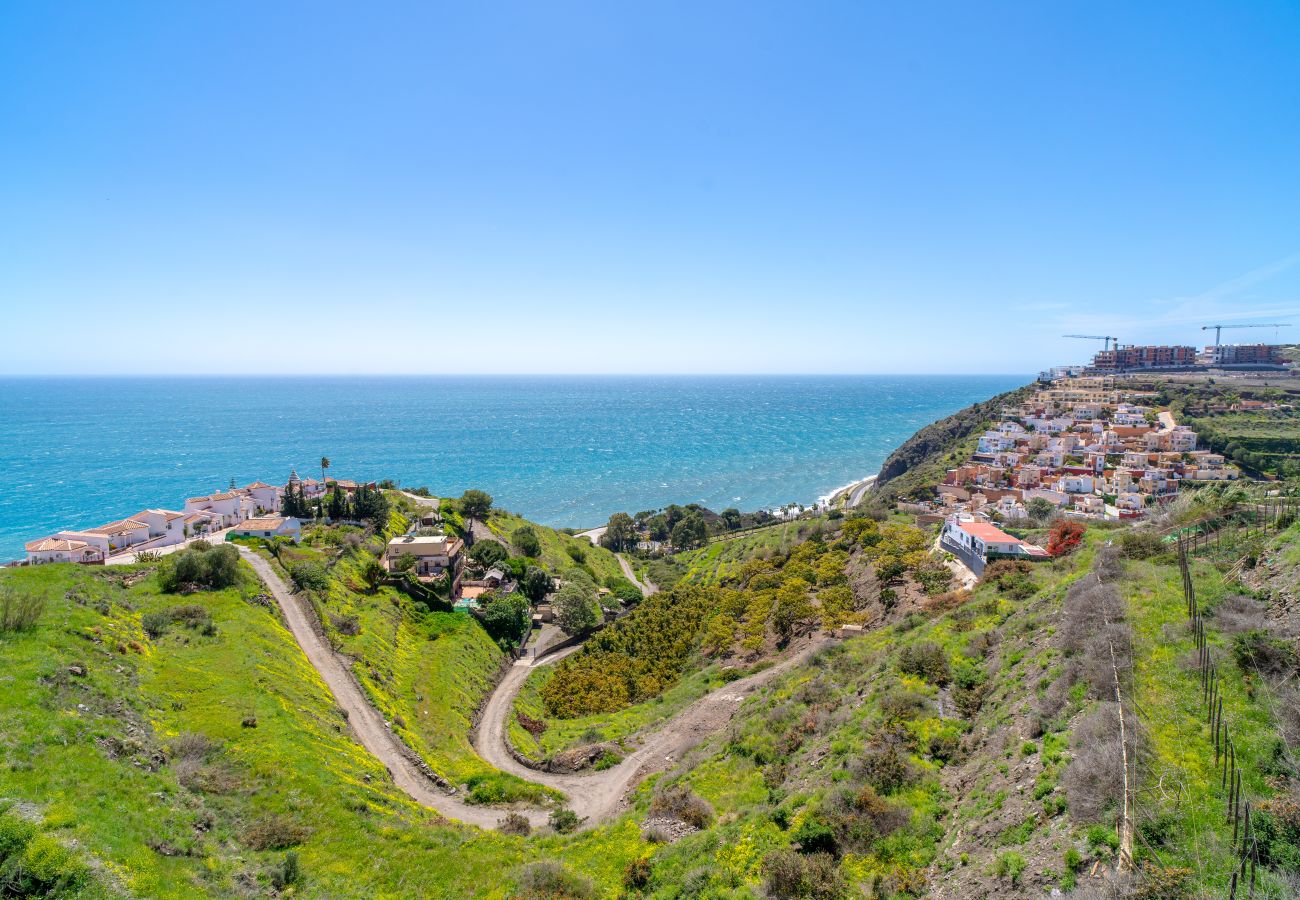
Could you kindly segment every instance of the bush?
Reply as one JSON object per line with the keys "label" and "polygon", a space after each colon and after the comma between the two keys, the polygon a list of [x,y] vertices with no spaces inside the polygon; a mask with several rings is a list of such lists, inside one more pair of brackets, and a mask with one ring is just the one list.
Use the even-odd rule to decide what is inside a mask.
{"label": "bush", "polygon": [[1027,865],[1025,858],[1019,853],[1014,851],[1006,851],[996,856],[992,873],[1001,878],[1007,878],[1014,884],[1018,884],[1021,876]]}
{"label": "bush", "polygon": [[233,545],[225,544],[213,547],[201,541],[196,541],[184,550],[166,557],[158,573],[160,588],[169,593],[202,589],[220,589],[234,585],[238,579],[239,552]]}
{"label": "bush", "polygon": [[639,857],[630,861],[624,871],[624,886],[633,890],[642,890],[650,885],[652,873],[649,859],[645,857]]}
{"label": "bush", "polygon": [[792,841],[798,845],[798,852],[804,854],[821,853],[837,855],[838,849],[836,838],[830,825],[823,821],[813,818],[809,818],[792,834]]}
{"label": "bush", "polygon": [[216,635],[216,628],[212,621],[210,612],[204,606],[194,605],[186,605],[143,615],[141,621],[142,630],[153,640],[160,638],[172,624],[177,624],[191,628],[207,636]]}
{"label": "bush", "polygon": [[304,561],[290,564],[288,568],[291,579],[299,590],[327,591],[330,586],[330,578],[328,572],[318,563],[311,561]]}
{"label": "bush", "polygon": [[299,858],[296,852],[291,850],[287,852],[281,864],[272,874],[272,884],[278,891],[298,884],[301,880],[301,871]]}
{"label": "bush", "polygon": [[497,822],[497,830],[505,834],[527,837],[531,832],[531,824],[526,817],[518,813],[509,812]]}
{"label": "bush", "polygon": [[535,558],[541,555],[542,549],[541,541],[532,527],[525,525],[518,528],[513,531],[510,538],[511,544],[522,556]]}
{"label": "bush", "polygon": [[480,540],[467,552],[470,558],[487,569],[504,561],[508,555],[506,548],[498,542],[493,540]]}
{"label": "bush", "polygon": [[1233,656],[1239,667],[1245,672],[1256,670],[1264,675],[1276,677],[1288,676],[1296,671],[1300,666],[1295,649],[1289,644],[1271,637],[1258,629],[1235,635],[1233,642]]}
{"label": "bush", "polygon": [[244,829],[241,838],[242,843],[253,851],[284,850],[305,842],[311,834],[310,829],[292,817],[282,814],[269,814],[263,816]]}
{"label": "bush", "polygon": [[1119,542],[1120,554],[1124,557],[1130,559],[1147,559],[1157,555],[1165,550],[1165,545],[1160,535],[1156,532],[1143,530],[1128,530],[1121,537]]}
{"label": "bush", "polygon": [[947,685],[951,680],[952,674],[947,654],[940,646],[932,642],[922,642],[902,648],[899,658],[899,668],[903,673],[922,678],[938,686]]}
{"label": "bush", "polygon": [[1097,824],[1089,827],[1086,833],[1086,839],[1091,853],[1095,856],[1113,857],[1119,848],[1119,838],[1115,829],[1104,825]]}
{"label": "bush", "polygon": [[714,816],[714,810],[708,802],[694,793],[687,785],[680,783],[666,786],[657,785],[649,811],[650,816],[675,819],[702,830],[710,825]]}
{"label": "bush", "polygon": [[531,863],[521,868],[516,878],[518,888],[513,896],[530,900],[537,898],[548,898],[548,900],[585,900],[596,896],[595,886],[587,879],[571,873],[560,863],[548,860]]}
{"label": "bush", "polygon": [[43,594],[21,592],[9,586],[0,586],[0,633],[28,631],[34,629],[45,609],[46,601]]}
{"label": "bush", "polygon": [[847,896],[847,887],[833,857],[827,854],[814,854],[806,856],[787,850],[771,851],[764,859],[765,890],[769,896],[781,898],[837,898]]}
{"label": "bush", "polygon": [[878,735],[866,748],[856,767],[858,774],[876,790],[883,794],[891,794],[916,780],[917,776],[915,768],[910,761],[906,750],[896,741]]}
{"label": "bush", "polygon": [[1075,550],[1082,542],[1085,531],[1084,526],[1076,521],[1062,520],[1055,525],[1050,532],[1047,550],[1048,554],[1053,557],[1059,557],[1067,555]]}
{"label": "bush", "polygon": [[558,833],[565,834],[573,832],[582,821],[572,809],[562,808],[553,811],[549,817],[549,826]]}

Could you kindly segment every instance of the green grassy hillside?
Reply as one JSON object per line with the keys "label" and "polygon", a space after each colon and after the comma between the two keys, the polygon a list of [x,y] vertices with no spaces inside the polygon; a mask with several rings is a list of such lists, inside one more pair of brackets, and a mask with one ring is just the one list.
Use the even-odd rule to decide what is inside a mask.
{"label": "green grassy hillside", "polygon": [[[644,847],[634,828],[617,824],[578,836],[521,839],[444,824],[393,788],[383,768],[350,738],[345,720],[275,614],[259,600],[260,586],[246,570],[238,587],[184,596],[162,595],[145,567],[95,570],[58,565],[0,572],[0,589],[45,597],[45,609],[34,631],[0,634],[0,809],[0,853],[8,854],[7,836],[29,826],[40,832],[31,855],[79,886],[60,895],[173,897],[264,895],[284,876],[286,854],[293,850],[301,872],[295,891],[306,896],[511,896],[526,862],[562,852],[567,866],[605,891],[621,882],[623,866]],[[197,606],[211,617],[190,614],[151,639],[141,627],[142,616]]]}

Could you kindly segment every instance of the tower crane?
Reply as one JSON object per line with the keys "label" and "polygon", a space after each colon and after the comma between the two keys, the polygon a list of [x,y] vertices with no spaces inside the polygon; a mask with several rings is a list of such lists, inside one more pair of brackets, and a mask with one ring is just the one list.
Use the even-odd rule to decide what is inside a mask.
{"label": "tower crane", "polygon": [[1272,327],[1276,328],[1285,327],[1290,327],[1288,323],[1269,323],[1265,324],[1233,324],[1211,325],[1202,326],[1202,331],[1213,329],[1216,335],[1215,346],[1220,346],[1220,330],[1225,329],[1258,328],[1265,327]]}
{"label": "tower crane", "polygon": [[1068,334],[1062,336],[1066,338],[1071,338],[1095,340],[1099,339],[1103,341],[1103,350],[1110,350],[1110,342],[1114,342],[1115,349],[1118,349],[1118,338],[1111,336],[1083,335],[1079,334]]}

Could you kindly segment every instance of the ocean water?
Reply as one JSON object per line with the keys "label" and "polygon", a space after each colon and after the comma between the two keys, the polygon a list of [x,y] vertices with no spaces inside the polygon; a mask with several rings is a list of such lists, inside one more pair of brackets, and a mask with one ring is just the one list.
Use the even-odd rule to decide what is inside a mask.
{"label": "ocean water", "polygon": [[919,427],[973,402],[1029,381],[1028,376],[489,377],[115,378],[0,378],[0,560],[19,558],[24,542],[63,528],[93,527],[149,507],[180,508],[184,498],[255,480],[282,484],[292,470],[320,477],[319,458],[329,456],[333,478],[392,479],[452,497],[473,486],[490,491],[499,505],[553,526],[595,527],[617,510],[633,512],[677,502],[749,509],[812,500],[875,472],[889,453]]}

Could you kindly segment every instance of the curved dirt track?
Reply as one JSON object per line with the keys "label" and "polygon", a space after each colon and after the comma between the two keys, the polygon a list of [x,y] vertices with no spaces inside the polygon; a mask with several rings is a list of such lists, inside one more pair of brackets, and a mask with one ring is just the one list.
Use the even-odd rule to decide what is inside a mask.
{"label": "curved dirt track", "polygon": [[639,579],[630,565],[622,554],[615,554],[618,562],[626,578],[639,588],[645,596],[657,593],[659,589],[656,585],[648,580],[643,582]]}
{"label": "curved dirt track", "polygon": [[[280,608],[293,636],[340,706],[346,713],[350,728],[360,743],[388,769],[395,784],[417,802],[434,809],[445,816],[486,828],[494,827],[503,814],[500,810],[469,804],[446,792],[431,781],[409,757],[396,736],[388,728],[379,714],[365,697],[348,668],[332,648],[325,643],[312,625],[315,614],[300,597],[293,594],[268,562],[240,546],[240,553],[267,586]],[[537,812],[534,824],[543,824],[546,816]]]}
{"label": "curved dirt track", "polygon": [[[804,661],[826,641],[821,639],[769,668],[721,687],[702,697],[649,735],[640,748],[609,769],[578,774],[560,774],[541,772],[523,765],[507,750],[508,726],[514,700],[533,666],[523,661],[512,667],[488,700],[474,739],[475,749],[483,759],[498,769],[559,790],[568,795],[571,808],[591,826],[623,809],[625,793],[645,776],[674,766],[688,750],[719,731],[730,720],[745,698],[767,682]],[[558,654],[537,664],[547,664],[559,658]]]}
{"label": "curved dirt track", "polygon": [[[721,729],[732,717],[744,698],[767,682],[804,661],[826,641],[815,642],[769,668],[718,688],[695,702],[648,736],[641,747],[607,770],[567,775],[540,772],[520,764],[506,748],[508,725],[515,698],[534,663],[516,662],[489,697],[474,737],[474,749],[488,763],[505,772],[565,792],[571,808],[586,820],[583,827],[590,827],[623,809],[625,793],[646,775],[673,767],[686,751]],[[469,804],[435,784],[414,761],[411,753],[386,725],[378,712],[371,706],[342,659],[324,641],[313,626],[315,613],[287,586],[266,560],[241,547],[239,551],[266,585],[279,606],[293,636],[346,715],[351,729],[361,744],[387,767],[396,785],[417,802],[449,818],[485,828],[494,828],[506,810]],[[539,809],[517,809],[535,826],[545,825],[549,812]],[[543,659],[539,664],[550,664],[581,647],[573,646]]]}

